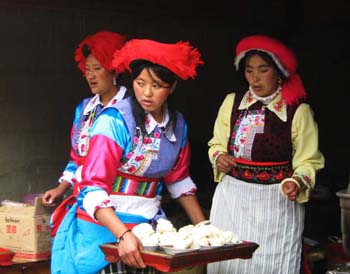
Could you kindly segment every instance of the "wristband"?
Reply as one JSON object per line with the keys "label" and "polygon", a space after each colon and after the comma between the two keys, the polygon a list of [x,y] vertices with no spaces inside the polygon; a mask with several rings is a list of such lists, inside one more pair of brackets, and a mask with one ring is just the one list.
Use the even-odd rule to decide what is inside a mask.
{"label": "wristband", "polygon": [[119,241],[124,240],[125,233],[126,234],[129,232],[131,232],[131,229],[128,229],[122,233],[118,239],[120,239],[117,241],[121,242]]}

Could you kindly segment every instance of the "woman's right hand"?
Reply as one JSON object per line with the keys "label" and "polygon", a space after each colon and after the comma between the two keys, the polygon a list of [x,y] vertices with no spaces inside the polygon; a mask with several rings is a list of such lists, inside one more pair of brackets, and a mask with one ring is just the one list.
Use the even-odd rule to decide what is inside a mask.
{"label": "woman's right hand", "polygon": [[216,164],[220,172],[227,173],[229,173],[234,166],[236,166],[236,163],[235,158],[227,153],[226,153],[218,156],[216,160]]}
{"label": "woman's right hand", "polygon": [[69,189],[70,185],[68,182],[63,181],[55,188],[49,190],[45,192],[42,198],[42,202],[45,206],[52,207],[56,206],[57,201],[59,201],[62,197],[65,192]]}
{"label": "woman's right hand", "polygon": [[45,206],[52,207],[56,205],[56,203],[54,203],[62,197],[62,193],[57,187],[52,189],[51,189],[45,192],[42,198],[42,202]]}
{"label": "woman's right hand", "polygon": [[140,251],[144,249],[141,240],[134,235],[131,230],[126,227],[118,217],[115,212],[113,207],[99,207],[95,212],[95,218],[111,232],[119,241],[117,246],[118,250],[119,256],[122,262],[132,267],[141,268],[145,268],[146,266],[143,261]]}
{"label": "woman's right hand", "polygon": [[139,268],[145,268],[146,266],[143,261],[140,251],[143,250],[143,246],[140,240],[130,231],[124,235],[122,240],[119,241],[118,246],[118,252],[120,257],[123,262],[124,263],[132,267]]}

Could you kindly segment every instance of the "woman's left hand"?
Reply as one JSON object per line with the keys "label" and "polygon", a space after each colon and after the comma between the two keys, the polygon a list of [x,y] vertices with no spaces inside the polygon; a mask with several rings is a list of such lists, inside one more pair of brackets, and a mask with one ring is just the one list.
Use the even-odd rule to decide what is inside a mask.
{"label": "woman's left hand", "polygon": [[282,187],[282,191],[289,200],[294,201],[295,201],[299,192],[299,189],[297,185],[294,181],[290,180],[292,181],[287,181],[283,183]]}

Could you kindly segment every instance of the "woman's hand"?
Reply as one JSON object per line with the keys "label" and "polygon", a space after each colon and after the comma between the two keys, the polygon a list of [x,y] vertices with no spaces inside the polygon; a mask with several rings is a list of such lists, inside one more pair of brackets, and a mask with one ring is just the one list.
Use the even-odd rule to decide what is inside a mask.
{"label": "woman's hand", "polygon": [[114,208],[110,207],[104,208],[103,207],[96,210],[95,215],[96,219],[101,223],[114,234],[117,239],[119,238],[118,248],[118,252],[122,262],[132,267],[141,268],[145,268],[146,266],[143,261],[140,251],[143,250],[143,246],[141,242],[121,221],[114,212]]}
{"label": "woman's hand", "polygon": [[225,153],[218,156],[216,160],[216,164],[219,170],[220,171],[224,173],[229,173],[234,166],[236,166],[236,162],[234,157],[233,156],[228,154],[229,153]]}
{"label": "woman's hand", "polygon": [[66,191],[70,188],[70,184],[68,182],[64,181],[63,181],[55,188],[49,190],[45,192],[42,198],[42,202],[45,206],[52,207],[56,206],[56,204],[62,197]]}
{"label": "woman's hand", "polygon": [[140,251],[143,250],[143,246],[140,240],[131,232],[131,231],[124,234],[122,240],[121,238],[118,244],[118,252],[120,257],[123,262],[124,263],[132,267],[139,268],[145,268],[146,266],[143,261]]}
{"label": "woman's hand", "polygon": [[282,185],[281,190],[283,193],[289,200],[294,201],[295,201],[299,192],[299,188],[297,184],[293,181],[292,180],[288,181],[285,181]]}

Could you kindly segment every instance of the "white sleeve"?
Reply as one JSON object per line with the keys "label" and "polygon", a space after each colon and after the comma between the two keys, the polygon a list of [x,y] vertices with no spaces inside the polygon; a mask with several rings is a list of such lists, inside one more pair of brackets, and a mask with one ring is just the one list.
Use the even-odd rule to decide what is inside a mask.
{"label": "white sleeve", "polygon": [[184,195],[191,195],[198,189],[192,179],[189,176],[184,179],[171,184],[165,184],[170,194],[171,198],[176,199]]}

